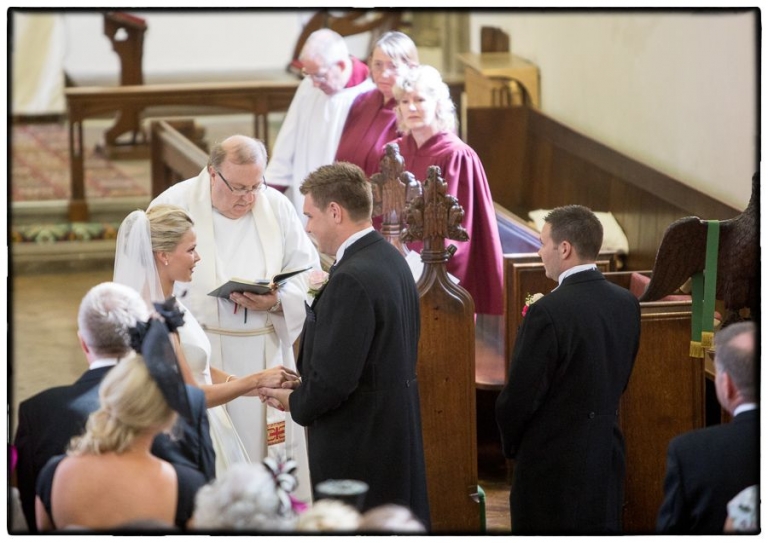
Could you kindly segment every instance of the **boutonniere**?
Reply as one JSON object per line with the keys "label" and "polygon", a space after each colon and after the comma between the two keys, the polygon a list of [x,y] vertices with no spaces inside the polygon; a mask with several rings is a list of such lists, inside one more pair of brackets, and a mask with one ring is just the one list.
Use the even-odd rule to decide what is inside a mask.
{"label": "boutonniere", "polygon": [[542,293],[536,293],[532,295],[528,293],[525,299],[525,304],[522,310],[522,316],[524,317],[527,313],[530,306],[544,296]]}
{"label": "boutonniere", "polygon": [[329,280],[329,276],[328,272],[317,270],[312,270],[310,273],[308,278],[309,282],[309,287],[308,294],[312,296],[312,297],[316,297],[324,287]]}

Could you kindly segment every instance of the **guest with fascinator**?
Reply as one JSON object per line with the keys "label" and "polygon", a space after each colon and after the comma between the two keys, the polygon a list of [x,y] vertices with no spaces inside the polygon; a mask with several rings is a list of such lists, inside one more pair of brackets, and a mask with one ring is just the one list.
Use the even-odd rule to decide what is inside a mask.
{"label": "guest with fascinator", "polygon": [[263,463],[245,464],[235,464],[221,477],[201,488],[197,495],[192,525],[193,530],[206,532],[227,531],[277,532],[291,531],[295,529],[298,516],[308,507],[303,503],[295,499],[293,495],[298,483],[295,473],[296,469],[296,462],[292,460],[280,461],[270,457],[265,459]]}
{"label": "guest with fascinator", "polygon": [[119,363],[104,378],[99,389],[100,408],[89,416],[85,433],[72,439],[66,454],[53,457],[42,470],[37,481],[36,513],[38,530],[42,532],[60,529],[99,531],[109,531],[139,521],[158,521],[184,529],[192,513],[195,493],[207,482],[204,474],[186,466],[165,461],[151,453],[152,442],[159,433],[172,431],[178,415],[189,418],[191,413],[188,397],[169,338],[169,327],[174,328],[182,322],[180,312],[158,304],[159,315],[131,329],[132,345],[136,353]]}
{"label": "guest with fascinator", "polygon": [[[123,285],[105,281],[93,287],[82,298],[77,315],[78,337],[88,368],[74,383],[47,389],[22,402],[19,407],[17,428],[14,444],[18,453],[16,475],[23,510],[30,533],[38,532],[35,512],[36,482],[41,471],[50,458],[64,453],[72,438],[83,434],[89,415],[100,408],[99,386],[107,374],[133,354],[129,329],[149,319],[150,309],[135,290]],[[152,445],[152,454],[174,464],[185,465],[204,474],[207,481],[214,478],[215,462],[204,395],[198,387],[186,386],[186,392],[191,416],[180,418],[174,430],[174,437],[164,433],[157,434]]]}

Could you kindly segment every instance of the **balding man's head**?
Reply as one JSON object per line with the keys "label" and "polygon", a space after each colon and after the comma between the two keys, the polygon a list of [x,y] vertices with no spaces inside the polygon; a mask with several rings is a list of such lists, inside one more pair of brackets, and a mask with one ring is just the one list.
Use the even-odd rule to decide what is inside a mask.
{"label": "balding man's head", "polygon": [[104,282],[90,289],[81,302],[78,314],[79,337],[87,346],[94,358],[123,357],[131,351],[129,329],[135,326],[137,322],[149,320],[149,309],[139,293],[127,286],[112,282]]}
{"label": "balding man's head", "polygon": [[330,29],[321,29],[312,33],[308,38],[299,56],[304,76],[310,78],[315,86],[326,94],[331,95],[343,89],[349,81],[352,74],[352,63],[346,43],[343,37]]}

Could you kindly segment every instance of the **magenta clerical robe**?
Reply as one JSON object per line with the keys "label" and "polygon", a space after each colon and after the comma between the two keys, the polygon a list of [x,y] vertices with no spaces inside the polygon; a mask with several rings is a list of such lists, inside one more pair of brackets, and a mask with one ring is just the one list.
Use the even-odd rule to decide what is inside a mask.
{"label": "magenta clerical robe", "polygon": [[[461,285],[473,296],[476,313],[501,315],[503,311],[503,256],[493,202],[484,168],[477,154],[456,135],[445,131],[432,137],[419,148],[411,135],[401,137],[396,140],[403,158],[405,170],[409,171],[421,182],[426,180],[428,166],[438,166],[447,185],[447,192],[455,196],[465,211],[465,216],[462,224],[469,234],[470,240],[466,242],[446,241],[457,246],[457,252],[448,260],[447,271],[458,278]],[[422,243],[409,243],[409,248],[421,252]],[[383,147],[378,155],[383,156]]]}
{"label": "magenta clerical robe", "polygon": [[385,105],[383,94],[377,89],[372,89],[356,97],[349,111],[336,153],[335,160],[349,162],[357,165],[362,168],[368,178],[380,170],[381,151],[385,144],[393,140],[398,136],[396,115],[394,109],[397,101],[390,99]]}

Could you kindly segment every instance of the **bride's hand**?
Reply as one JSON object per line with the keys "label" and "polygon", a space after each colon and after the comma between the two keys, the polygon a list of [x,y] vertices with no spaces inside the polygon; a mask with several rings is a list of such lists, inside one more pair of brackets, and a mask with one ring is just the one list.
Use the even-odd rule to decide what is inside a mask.
{"label": "bride's hand", "polygon": [[276,366],[259,372],[258,387],[276,388],[280,388],[284,382],[294,381],[299,379],[298,373],[282,366]]}

